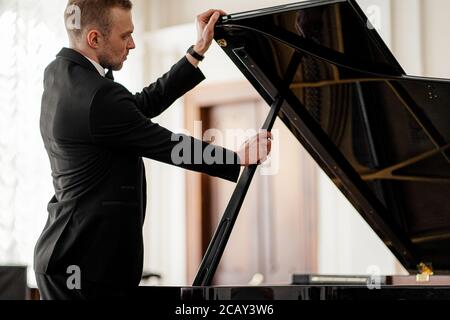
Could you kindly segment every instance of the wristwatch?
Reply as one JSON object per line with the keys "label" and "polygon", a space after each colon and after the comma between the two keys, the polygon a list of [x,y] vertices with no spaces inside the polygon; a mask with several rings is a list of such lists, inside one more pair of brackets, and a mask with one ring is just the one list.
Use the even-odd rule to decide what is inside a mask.
{"label": "wristwatch", "polygon": [[193,45],[188,49],[187,53],[188,53],[197,60],[199,61],[203,61],[205,57],[197,53],[194,49],[194,45]]}

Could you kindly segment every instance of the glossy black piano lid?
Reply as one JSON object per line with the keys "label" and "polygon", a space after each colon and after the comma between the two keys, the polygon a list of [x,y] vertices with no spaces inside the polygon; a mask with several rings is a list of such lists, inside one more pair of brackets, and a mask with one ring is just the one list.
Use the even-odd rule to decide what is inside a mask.
{"label": "glossy black piano lid", "polygon": [[[400,261],[408,270],[415,271],[419,262],[431,263],[437,273],[450,271],[450,80],[408,77],[355,2],[350,1],[314,1],[225,17],[216,29],[216,40],[265,100],[271,105],[280,94],[286,99],[279,116]],[[283,84],[284,75],[288,73],[289,66],[296,68],[296,77],[288,86]],[[290,63],[298,59],[298,64]]]}

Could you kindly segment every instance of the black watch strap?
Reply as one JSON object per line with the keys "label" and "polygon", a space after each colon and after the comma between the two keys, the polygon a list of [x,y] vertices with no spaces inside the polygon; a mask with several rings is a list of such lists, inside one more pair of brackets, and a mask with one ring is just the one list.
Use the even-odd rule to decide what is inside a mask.
{"label": "black watch strap", "polygon": [[187,53],[188,53],[197,60],[199,61],[203,61],[205,57],[197,53],[194,49],[194,45],[193,45],[188,49]]}

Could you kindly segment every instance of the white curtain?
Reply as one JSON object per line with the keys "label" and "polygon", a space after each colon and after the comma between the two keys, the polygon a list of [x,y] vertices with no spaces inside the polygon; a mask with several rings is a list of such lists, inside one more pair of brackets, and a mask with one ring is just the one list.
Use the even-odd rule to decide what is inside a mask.
{"label": "white curtain", "polygon": [[[39,128],[40,108],[43,85],[43,74],[46,67],[55,57],[62,47],[69,46],[64,26],[64,11],[67,0],[0,0],[0,37],[2,46],[0,50],[0,265],[27,265],[29,269],[29,284],[34,285],[35,280],[33,272],[33,254],[34,246],[45,224],[47,217],[47,204],[54,193],[49,162],[41,137]],[[116,79],[131,90],[135,91],[142,87],[142,77],[143,45],[131,55],[123,71],[116,75]],[[136,40],[139,44],[143,31],[142,16],[143,12],[141,0],[135,0],[134,16]]]}
{"label": "white curtain", "polygon": [[63,16],[65,0],[0,0],[0,37],[2,46],[0,50],[0,221],[0,265],[29,265],[29,283],[35,282],[32,273],[33,250],[47,217],[46,207],[53,193],[51,174],[48,159],[41,138],[39,128],[40,104],[42,92],[43,71],[61,47],[66,44]]}

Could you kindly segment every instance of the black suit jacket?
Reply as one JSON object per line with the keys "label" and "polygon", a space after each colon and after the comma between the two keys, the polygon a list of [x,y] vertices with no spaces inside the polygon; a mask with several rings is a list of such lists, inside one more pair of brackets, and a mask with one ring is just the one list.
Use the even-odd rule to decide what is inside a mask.
{"label": "black suit jacket", "polygon": [[[35,272],[42,274],[66,274],[68,266],[79,266],[84,280],[130,287],[138,285],[142,273],[143,257],[142,227],[144,222],[146,203],[146,183],[142,156],[172,165],[171,152],[178,143],[171,132],[154,123],[149,119],[159,115],[176,100],[203,80],[203,74],[183,57],[164,77],[134,96],[121,85],[101,76],[92,64],[82,55],[71,49],[64,48],[45,71],[40,127],[42,136],[50,161],[55,191],[55,195],[48,205],[49,218],[35,249]],[[240,170],[237,156],[234,152],[185,136],[180,136],[194,148],[213,148],[213,154],[223,153],[224,160],[227,156],[235,160],[235,164],[181,164],[180,167],[233,181],[237,180]]]}

